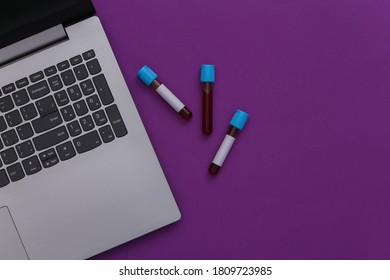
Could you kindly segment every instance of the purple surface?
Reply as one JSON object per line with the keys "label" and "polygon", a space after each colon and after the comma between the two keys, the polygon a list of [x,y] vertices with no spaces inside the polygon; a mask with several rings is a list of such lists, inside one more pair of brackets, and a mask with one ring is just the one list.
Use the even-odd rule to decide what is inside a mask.
{"label": "purple surface", "polygon": [[[99,255],[97,259],[390,259],[390,78],[390,1],[336,0],[321,1],[299,0],[212,0],[144,0],[140,1],[118,0],[94,0],[98,15],[104,26],[139,111],[182,213],[182,218],[179,222]],[[161,79],[195,114],[190,122],[185,122],[149,88],[136,78],[136,73],[145,63],[158,73]],[[218,176],[214,178],[208,176],[207,169],[226,132],[230,120],[237,107],[249,113],[249,120]],[[201,97],[199,79],[200,64],[215,63],[217,81],[214,88],[214,132],[209,138],[201,134]]]}

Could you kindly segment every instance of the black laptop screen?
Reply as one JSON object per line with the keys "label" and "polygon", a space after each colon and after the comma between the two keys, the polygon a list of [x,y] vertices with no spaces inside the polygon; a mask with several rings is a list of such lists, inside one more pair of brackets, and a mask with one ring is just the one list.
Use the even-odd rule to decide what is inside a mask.
{"label": "black laptop screen", "polygon": [[43,30],[54,25],[66,22],[76,21],[78,17],[89,12],[89,15],[94,8],[89,0],[0,0],[0,47],[4,47],[6,45]]}
{"label": "black laptop screen", "polygon": [[7,4],[1,5],[0,12],[0,34],[2,35],[12,30],[14,30],[32,22],[42,19],[53,13],[57,12],[64,9],[68,8],[77,4],[77,0],[13,0],[11,1],[3,1]]}

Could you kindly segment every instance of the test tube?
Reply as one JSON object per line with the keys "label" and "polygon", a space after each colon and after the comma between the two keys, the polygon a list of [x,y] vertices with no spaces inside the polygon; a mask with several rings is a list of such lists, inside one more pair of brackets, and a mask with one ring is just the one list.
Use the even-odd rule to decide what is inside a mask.
{"label": "test tube", "polygon": [[182,117],[187,120],[191,119],[192,115],[191,111],[163,84],[157,80],[158,75],[151,70],[147,65],[144,65],[139,71],[137,75],[147,86],[151,86],[174,110]]}
{"label": "test tube", "polygon": [[205,64],[201,66],[201,77],[200,79],[202,87],[202,130],[204,134],[209,135],[212,133],[213,127],[213,92],[212,85],[215,81],[215,65],[210,65]]}
{"label": "test tube", "polygon": [[248,114],[241,110],[237,110],[232,119],[227,133],[212,162],[209,168],[209,173],[212,175],[216,175],[223,164],[240,131],[242,131],[246,123],[248,118]]}

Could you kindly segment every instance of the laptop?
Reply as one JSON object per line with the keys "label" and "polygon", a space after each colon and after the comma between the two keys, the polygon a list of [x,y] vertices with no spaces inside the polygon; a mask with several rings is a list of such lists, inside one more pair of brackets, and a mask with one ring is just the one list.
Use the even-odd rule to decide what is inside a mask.
{"label": "laptop", "polygon": [[98,17],[90,0],[3,0],[0,12],[0,259],[85,259],[178,220],[181,215],[117,63]]}

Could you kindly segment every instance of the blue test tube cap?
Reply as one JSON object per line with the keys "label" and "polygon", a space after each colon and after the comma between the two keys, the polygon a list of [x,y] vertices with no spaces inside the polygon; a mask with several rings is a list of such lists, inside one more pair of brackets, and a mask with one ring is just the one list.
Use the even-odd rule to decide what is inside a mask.
{"label": "blue test tube cap", "polygon": [[158,75],[151,70],[147,65],[145,65],[138,71],[137,76],[148,86],[150,86],[153,81],[158,78]]}
{"label": "blue test tube cap", "polygon": [[215,81],[215,65],[205,64],[201,66],[201,74],[200,81],[203,82],[210,82],[214,83]]}
{"label": "blue test tube cap", "polygon": [[243,129],[246,123],[249,116],[248,114],[243,111],[238,109],[234,115],[231,121],[230,120],[230,125],[231,125],[241,130]]}

